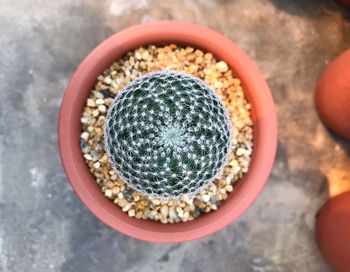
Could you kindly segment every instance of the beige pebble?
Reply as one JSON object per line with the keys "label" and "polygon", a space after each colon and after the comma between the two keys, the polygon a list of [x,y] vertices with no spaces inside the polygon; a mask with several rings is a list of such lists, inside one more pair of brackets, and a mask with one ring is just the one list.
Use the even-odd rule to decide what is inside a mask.
{"label": "beige pebble", "polygon": [[194,52],[197,57],[202,57],[204,54],[201,50],[197,49],[198,50],[194,50],[196,51]]}
{"label": "beige pebble", "polygon": [[198,207],[203,209],[204,207],[205,209],[206,205],[205,203],[201,201],[198,205]]}
{"label": "beige pebble", "polygon": [[96,105],[95,101],[94,100],[90,98],[91,99],[87,99],[87,106],[91,107],[95,107]]}
{"label": "beige pebble", "polygon": [[103,94],[99,92],[94,92],[94,96],[96,99],[103,98]]}
{"label": "beige pebble", "polygon": [[92,112],[92,113],[94,117],[97,117],[99,114],[99,110],[97,109]]}
{"label": "beige pebble", "polygon": [[128,203],[129,202],[125,199],[119,199],[119,200],[118,204],[122,207],[126,206]]}
{"label": "beige pebble", "polygon": [[118,198],[120,199],[124,199],[124,194],[120,192],[119,194],[118,192]]}
{"label": "beige pebble", "polygon": [[95,162],[93,165],[95,169],[99,169],[101,165],[100,162]]}
{"label": "beige pebble", "polygon": [[132,205],[133,204],[129,203],[125,205],[122,210],[125,212],[129,211],[131,209]]}
{"label": "beige pebble", "polygon": [[232,81],[234,86],[240,86],[241,82],[241,80],[237,78],[234,78]]}
{"label": "beige pebble", "polygon": [[184,213],[183,209],[181,207],[177,207],[176,210],[177,213],[180,218],[182,218]]}
{"label": "beige pebble", "polygon": [[213,54],[211,53],[206,53],[204,56],[205,59],[207,60],[211,60],[213,58]]}
{"label": "beige pebble", "polygon": [[120,192],[120,188],[118,187],[114,187],[112,190],[113,194],[116,195]]}
{"label": "beige pebble", "polygon": [[143,211],[138,211],[135,216],[137,219],[141,219],[144,214]]}
{"label": "beige pebble", "polygon": [[186,211],[185,213],[184,211],[182,218],[184,222],[188,221],[190,215],[188,211]]}
{"label": "beige pebble", "polygon": [[138,197],[140,196],[139,192],[135,191],[133,193],[132,191],[132,196],[133,198]]}
{"label": "beige pebble", "polygon": [[145,207],[149,205],[148,204],[147,200],[144,199],[140,201],[140,204]]}
{"label": "beige pebble", "polygon": [[229,164],[231,166],[237,166],[238,164],[239,163],[235,160],[231,160]]}
{"label": "beige pebble", "polygon": [[128,214],[130,217],[134,217],[135,215],[135,210],[134,209],[130,209],[128,212]]}
{"label": "beige pebble", "polygon": [[104,99],[97,99],[96,101],[96,105],[103,105],[104,103]]}
{"label": "beige pebble", "polygon": [[231,171],[232,175],[236,175],[237,174],[241,171],[241,167],[237,165],[237,166],[232,167]]}
{"label": "beige pebble", "polygon": [[218,70],[223,73],[224,71],[225,73],[228,69],[228,68],[227,64],[223,61],[219,61],[219,62],[215,64],[217,65],[215,65]]}
{"label": "beige pebble", "polygon": [[223,87],[223,83],[219,81],[216,81],[214,84],[214,88],[222,88]]}
{"label": "beige pebble", "polygon": [[227,192],[232,192],[233,190],[233,189],[232,185],[226,185],[225,188]]}
{"label": "beige pebble", "polygon": [[142,55],[142,59],[144,60],[148,60],[149,58],[149,52],[148,51],[144,51]]}
{"label": "beige pebble", "polygon": [[191,205],[189,206],[193,205],[193,198],[188,198],[184,200],[186,204]]}
{"label": "beige pebble", "polygon": [[136,51],[135,56],[138,60],[141,60],[142,58],[142,56],[140,52]]}
{"label": "beige pebble", "polygon": [[236,155],[239,156],[241,156],[245,154],[246,152],[246,150],[242,148],[238,148],[236,151]]}
{"label": "beige pebble", "polygon": [[152,199],[151,202],[155,205],[160,205],[160,200],[158,199]]}
{"label": "beige pebble", "polygon": [[106,197],[111,198],[113,195],[113,191],[109,189],[110,190],[106,190],[105,192],[105,196],[108,196]]}
{"label": "beige pebble", "polygon": [[105,100],[104,98],[104,103],[106,106],[110,106],[113,102],[113,99],[111,98],[106,98]]}
{"label": "beige pebble", "polygon": [[161,214],[164,216],[168,215],[168,209],[169,211],[168,206],[162,206],[161,209]]}

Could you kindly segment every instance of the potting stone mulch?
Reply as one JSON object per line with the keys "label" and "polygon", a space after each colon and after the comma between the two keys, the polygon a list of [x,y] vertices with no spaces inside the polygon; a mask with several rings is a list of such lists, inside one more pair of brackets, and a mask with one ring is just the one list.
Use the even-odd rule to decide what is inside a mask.
{"label": "potting stone mulch", "polygon": [[[128,53],[122,58],[114,63],[103,74],[98,77],[97,82],[87,100],[81,121],[82,126],[81,141],[82,152],[91,172],[100,186],[103,193],[130,216],[140,219],[151,219],[166,223],[185,222],[194,219],[202,213],[207,213],[218,209],[222,203],[234,189],[235,184],[248,170],[253,147],[253,125],[250,114],[250,105],[246,99],[239,79],[235,77],[225,62],[216,59],[211,53],[202,51],[191,47],[182,47],[172,44],[164,47],[158,47],[151,45],[146,48],[140,48]],[[115,95],[123,89],[129,82],[146,73],[159,70],[175,70],[184,72],[200,78],[210,86],[221,99],[228,112],[233,132],[232,149],[228,163],[225,167],[222,176],[209,185],[203,190],[197,193],[194,198],[184,197],[179,200],[162,200],[154,198],[150,199],[138,192],[130,188],[120,179],[112,168],[107,157],[104,146],[104,124],[108,108],[111,104]]]}

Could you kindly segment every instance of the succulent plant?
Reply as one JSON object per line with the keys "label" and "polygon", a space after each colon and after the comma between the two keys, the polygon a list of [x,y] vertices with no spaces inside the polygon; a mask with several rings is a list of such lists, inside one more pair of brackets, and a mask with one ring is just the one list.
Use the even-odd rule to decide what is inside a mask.
{"label": "succulent plant", "polygon": [[105,142],[107,153],[113,168],[128,186],[148,196],[161,199],[180,198],[185,195],[191,196],[214,180],[222,171],[228,159],[231,142],[231,129],[228,115],[222,103],[209,86],[199,79],[183,73],[171,71],[161,71],[144,75],[129,83],[116,97],[108,112],[105,124]]}

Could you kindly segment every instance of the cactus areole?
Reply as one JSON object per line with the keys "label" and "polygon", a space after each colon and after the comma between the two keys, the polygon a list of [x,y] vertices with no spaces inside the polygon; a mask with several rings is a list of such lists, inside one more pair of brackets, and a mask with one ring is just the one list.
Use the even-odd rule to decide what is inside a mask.
{"label": "cactus areole", "polygon": [[168,199],[177,199],[186,195],[190,197],[207,185],[220,175],[228,159],[231,145],[231,128],[229,118],[224,106],[212,89],[199,79],[183,73],[171,71],[161,71],[144,75],[129,83],[116,97],[108,112],[105,124],[105,143],[108,156],[113,168],[127,185],[151,198]]}

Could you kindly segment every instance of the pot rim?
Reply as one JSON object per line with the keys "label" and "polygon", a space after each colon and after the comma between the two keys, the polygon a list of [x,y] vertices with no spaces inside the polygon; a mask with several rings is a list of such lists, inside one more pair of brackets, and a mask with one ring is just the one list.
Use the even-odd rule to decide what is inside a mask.
{"label": "pot rim", "polygon": [[[95,216],[110,227],[131,237],[151,242],[169,243],[182,242],[201,238],[211,234],[225,227],[237,219],[254,201],[267,181],[273,164],[277,146],[277,121],[274,104],[270,89],[260,71],[250,58],[236,45],[231,41],[217,32],[195,24],[176,21],[157,21],[129,27],[111,36],[91,51],[79,66],[73,75],[64,94],[59,115],[58,130],[58,141],[61,160],[68,179],[73,188],[81,200]],[[252,106],[251,110],[253,122],[254,146],[248,173],[238,183],[230,194],[217,211],[202,215],[194,220],[184,223],[164,224],[150,220],[135,219],[130,217],[111,201],[105,197],[88,168],[83,158],[80,148],[80,119],[87,98],[98,76],[116,60],[127,52],[140,46],[166,44],[171,43],[187,45],[210,52],[220,60],[225,61],[233,72],[241,81],[247,98]]]}

